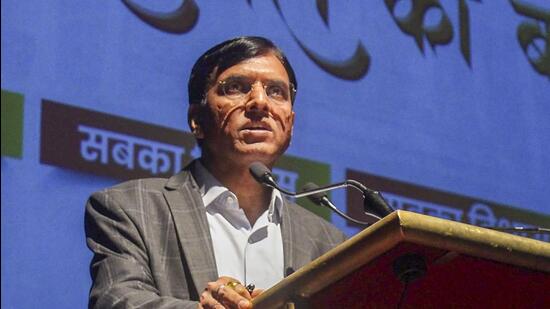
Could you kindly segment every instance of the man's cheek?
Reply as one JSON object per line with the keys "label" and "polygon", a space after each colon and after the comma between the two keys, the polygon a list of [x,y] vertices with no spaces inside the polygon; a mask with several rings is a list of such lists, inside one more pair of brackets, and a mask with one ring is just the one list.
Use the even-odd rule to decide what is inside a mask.
{"label": "man's cheek", "polygon": [[242,107],[238,105],[225,105],[218,114],[219,116],[219,122],[223,128],[231,125],[231,122],[235,122],[235,117],[237,117],[237,113]]}
{"label": "man's cheek", "polygon": [[290,134],[292,132],[293,124],[293,114],[288,114],[285,119],[285,130]]}

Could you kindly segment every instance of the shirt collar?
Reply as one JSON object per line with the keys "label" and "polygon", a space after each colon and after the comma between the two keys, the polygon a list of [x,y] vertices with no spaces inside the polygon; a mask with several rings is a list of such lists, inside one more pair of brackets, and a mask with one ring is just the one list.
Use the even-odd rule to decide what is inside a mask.
{"label": "shirt collar", "polygon": [[[196,160],[194,167],[193,173],[197,182],[202,199],[206,209],[214,205],[216,201],[220,201],[225,206],[229,206],[224,197],[229,196],[233,197],[236,202],[237,198],[234,193],[230,191],[213,176],[202,164],[200,160]],[[284,204],[282,196],[279,190],[273,188],[270,203],[268,209],[268,217],[270,222],[280,222],[281,214],[281,209]]]}

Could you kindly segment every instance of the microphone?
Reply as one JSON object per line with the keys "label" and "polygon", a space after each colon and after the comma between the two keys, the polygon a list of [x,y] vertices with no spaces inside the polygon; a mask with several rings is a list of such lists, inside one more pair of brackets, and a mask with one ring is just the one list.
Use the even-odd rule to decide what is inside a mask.
{"label": "microphone", "polygon": [[361,183],[357,181],[353,180],[345,180],[351,184],[363,193],[364,205],[364,212],[367,213],[368,208],[373,213],[378,216],[382,218],[388,215],[395,210],[390,206],[386,202],[379,191],[371,190],[373,189],[368,188]]}
{"label": "microphone", "polygon": [[[324,193],[331,190],[350,186],[362,192],[364,201],[364,213],[367,215],[377,219],[380,219],[393,212],[393,209],[388,205],[379,192],[368,188],[358,181],[352,180],[346,180],[342,182],[323,187],[319,187],[313,183],[309,183],[304,186],[302,192],[298,193],[288,191],[278,186],[270,170],[263,164],[259,162],[254,162],[249,166],[249,170],[252,175],[259,183],[276,189],[288,196],[292,196],[298,198],[307,196],[316,204],[331,208],[338,214],[343,217],[358,224],[365,225],[370,224],[368,223],[356,220],[339,211],[337,207],[332,203]],[[550,228],[540,227],[484,227],[493,230],[505,232],[543,233],[550,233]]]}
{"label": "microphone", "polygon": [[[315,204],[329,208],[345,219],[353,222],[357,224],[368,226],[372,224],[366,222],[357,220],[349,216],[342,212],[330,201],[325,193],[319,192],[309,195],[308,198]],[[303,191],[310,191],[320,188],[317,184],[311,182],[307,182],[303,187]],[[375,215],[369,214],[379,220],[381,218]]]}
{"label": "microphone", "polygon": [[[313,194],[307,197],[313,202],[313,203],[331,208],[334,206],[325,193],[322,192],[318,192]],[[308,182],[303,186],[302,191],[311,191],[319,188],[320,187],[316,184],[312,182]]]}
{"label": "microphone", "polygon": [[317,193],[329,191],[334,189],[346,187],[350,186],[362,192],[364,201],[364,212],[369,215],[373,214],[377,217],[382,218],[393,212],[393,209],[387,204],[378,191],[375,191],[366,187],[358,181],[352,180],[346,180],[342,182],[315,189],[307,190],[299,193],[291,192],[279,187],[271,173],[271,171],[263,164],[259,162],[254,162],[249,166],[249,170],[252,175],[259,183],[277,189],[286,195],[298,198],[312,195]]}
{"label": "microphone", "polygon": [[[277,189],[280,191],[284,192],[285,191],[279,189],[277,184],[271,172],[263,163],[257,161],[252,163],[249,167],[249,171],[255,179],[255,180],[261,184]],[[291,195],[293,194],[288,194]]]}

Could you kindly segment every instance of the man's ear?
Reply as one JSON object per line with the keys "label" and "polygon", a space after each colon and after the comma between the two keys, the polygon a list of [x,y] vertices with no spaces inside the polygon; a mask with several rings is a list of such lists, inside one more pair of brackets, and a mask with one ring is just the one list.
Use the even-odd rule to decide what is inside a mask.
{"label": "man's ear", "polygon": [[290,135],[292,138],[293,134],[294,123],[295,117],[295,113],[292,109],[291,113],[291,117],[290,121],[291,125],[290,131],[291,129]]}
{"label": "man's ear", "polygon": [[188,124],[190,128],[196,139],[200,139],[204,138],[204,132],[202,126],[202,109],[200,105],[201,104],[190,104],[188,110]]}

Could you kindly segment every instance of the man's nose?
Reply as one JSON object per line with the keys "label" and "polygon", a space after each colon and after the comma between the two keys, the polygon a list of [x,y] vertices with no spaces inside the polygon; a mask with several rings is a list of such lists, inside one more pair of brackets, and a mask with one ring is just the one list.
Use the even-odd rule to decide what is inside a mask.
{"label": "man's nose", "polygon": [[252,86],[246,106],[246,110],[248,111],[267,112],[269,109],[269,100],[265,90],[262,83],[257,82]]}

